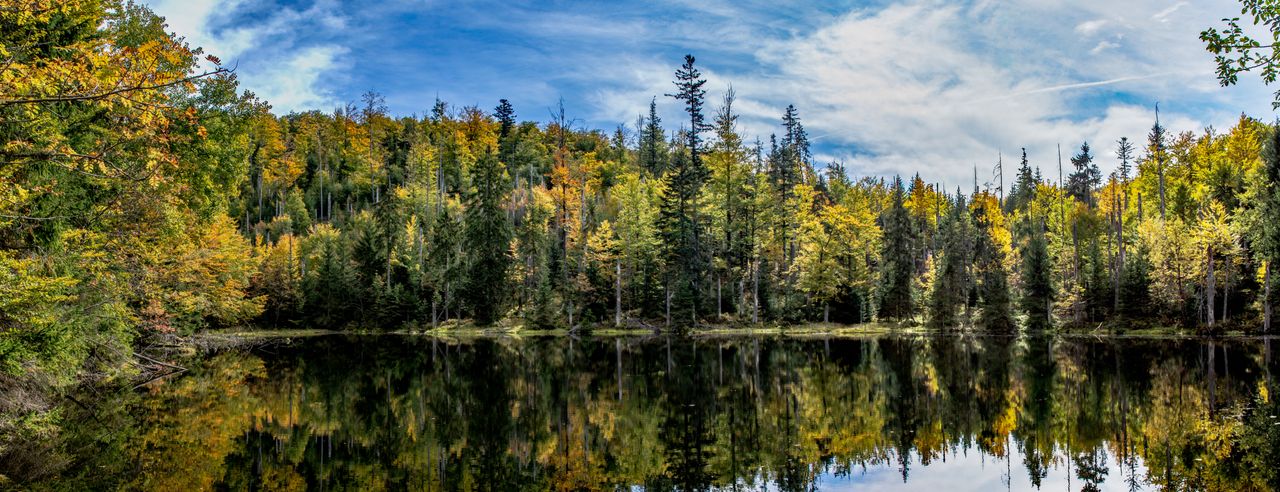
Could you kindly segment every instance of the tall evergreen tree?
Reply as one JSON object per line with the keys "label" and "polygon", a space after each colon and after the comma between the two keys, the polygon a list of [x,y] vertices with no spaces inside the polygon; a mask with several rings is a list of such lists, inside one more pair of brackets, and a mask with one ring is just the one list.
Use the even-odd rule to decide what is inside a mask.
{"label": "tall evergreen tree", "polygon": [[707,129],[702,110],[706,91],[702,87],[706,82],[694,65],[695,60],[692,55],[686,55],[684,64],[675,72],[677,92],[669,96],[684,101],[690,120],[690,128],[683,132],[681,141],[685,148],[676,151],[669,170],[665,175],[666,187],[660,210],[661,234],[668,252],[667,274],[672,320],[678,327],[696,324],[702,297],[702,284],[708,268],[707,255],[703,243],[704,220],[699,213],[698,200],[709,173],[703,164],[699,152],[701,141],[700,133]]}
{"label": "tall evergreen tree", "polygon": [[1075,169],[1068,177],[1066,188],[1067,193],[1081,202],[1093,206],[1092,196],[1093,190],[1101,185],[1102,175],[1091,154],[1089,145],[1086,141],[1081,147],[1079,153],[1069,159]]}
{"label": "tall evergreen tree", "polygon": [[498,158],[501,163],[506,166],[510,173],[514,174],[516,164],[514,160],[518,140],[514,134],[516,122],[514,109],[507,99],[500,99],[499,104],[495,109],[493,116],[497,119],[499,124],[498,139]]}
{"label": "tall evergreen tree", "polygon": [[1004,202],[1004,211],[1009,212],[1022,209],[1034,199],[1038,180],[1029,165],[1025,148],[1023,148],[1018,173],[1007,200]]}
{"label": "tall evergreen tree", "polygon": [[666,169],[667,154],[666,139],[656,107],[656,97],[650,103],[648,116],[641,118],[642,122],[639,129],[638,156],[640,167],[655,176],[661,176]]}
{"label": "tall evergreen tree", "polygon": [[880,306],[878,312],[879,317],[890,320],[902,320],[910,317],[915,313],[915,308],[912,290],[915,267],[913,251],[915,236],[910,215],[904,205],[905,191],[900,177],[895,177],[893,185],[892,204],[882,215],[883,241]]}
{"label": "tall evergreen tree", "polygon": [[1134,147],[1132,142],[1126,137],[1122,137],[1117,141],[1116,154],[1117,159],[1121,161],[1118,169],[1120,177],[1123,183],[1127,183],[1131,176],[1132,170],[1131,164],[1134,159]]}
{"label": "tall evergreen tree", "polygon": [[468,268],[467,303],[471,309],[476,323],[480,325],[488,325],[499,319],[505,304],[507,285],[507,272],[511,263],[510,250],[511,231],[503,206],[507,189],[502,166],[491,149],[472,166],[472,178],[474,189],[468,197],[466,215],[464,240],[469,256]]}
{"label": "tall evergreen tree", "polygon": [[941,229],[941,261],[937,264],[930,307],[930,322],[933,326],[941,328],[953,328],[958,326],[960,310],[967,302],[970,286],[969,267],[973,259],[973,235],[974,231],[965,198],[957,191],[956,198]]}
{"label": "tall evergreen tree", "polygon": [[1021,307],[1027,318],[1027,329],[1032,330],[1044,330],[1052,327],[1052,306],[1054,294],[1052,279],[1052,266],[1048,251],[1043,223],[1029,225],[1030,237],[1022,253],[1022,288]]}

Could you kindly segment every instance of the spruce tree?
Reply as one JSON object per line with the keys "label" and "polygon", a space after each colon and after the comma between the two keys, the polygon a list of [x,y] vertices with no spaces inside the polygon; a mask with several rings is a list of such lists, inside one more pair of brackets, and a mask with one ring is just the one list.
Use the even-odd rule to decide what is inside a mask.
{"label": "spruce tree", "polygon": [[1122,137],[1117,141],[1116,154],[1118,160],[1120,160],[1120,164],[1118,169],[1120,177],[1123,183],[1127,183],[1131,175],[1132,171],[1131,163],[1134,161],[1134,147],[1131,141],[1126,137]]}
{"label": "spruce tree", "polygon": [[1126,319],[1140,319],[1150,315],[1148,309],[1152,302],[1150,291],[1150,280],[1149,275],[1151,268],[1146,252],[1142,247],[1128,255],[1125,263],[1120,286],[1120,301],[1118,309],[1121,316]]}
{"label": "spruce tree", "polygon": [[895,177],[893,187],[892,206],[882,214],[883,241],[880,304],[878,312],[879,317],[889,320],[901,320],[911,317],[915,310],[912,290],[915,267],[913,252],[915,237],[910,215],[904,205],[905,192],[900,177]]}
{"label": "spruce tree", "polygon": [[1054,293],[1052,283],[1051,262],[1047,248],[1044,226],[1040,223],[1030,225],[1030,237],[1022,253],[1022,291],[1021,307],[1027,318],[1027,330],[1045,330],[1052,326],[1051,311]]}
{"label": "spruce tree", "polygon": [[499,104],[495,109],[493,116],[497,119],[499,124],[498,141],[498,160],[512,172],[516,169],[514,159],[516,152],[516,145],[517,139],[515,133],[515,113],[513,107],[507,99],[500,99]]}
{"label": "spruce tree", "polygon": [[469,196],[466,213],[464,241],[468,254],[467,302],[478,325],[489,325],[500,318],[505,303],[507,286],[507,272],[511,262],[510,253],[510,229],[503,206],[507,190],[502,166],[491,149],[472,166],[473,189]]}
{"label": "spruce tree", "polygon": [[973,258],[973,228],[964,196],[957,191],[957,196],[940,231],[941,239],[941,260],[936,267],[930,309],[930,324],[939,328],[953,328],[958,326],[960,309],[966,303],[970,287],[969,266]]}
{"label": "spruce tree", "polygon": [[1081,147],[1079,153],[1069,159],[1075,169],[1068,177],[1066,188],[1067,193],[1081,202],[1093,206],[1092,195],[1093,190],[1101,184],[1102,176],[1101,172],[1093,160],[1088,143],[1084,142]]}
{"label": "spruce tree", "polygon": [[703,226],[696,213],[697,200],[706,177],[706,170],[694,166],[687,150],[681,147],[674,151],[670,169],[665,176],[666,190],[662,197],[659,218],[659,236],[662,241],[666,258],[666,277],[670,302],[671,320],[676,327],[690,326],[696,322],[698,309],[701,303],[700,283],[708,265],[698,242]]}
{"label": "spruce tree", "polygon": [[696,323],[702,298],[702,283],[709,267],[703,243],[704,220],[699,213],[698,200],[709,173],[703,164],[700,154],[701,138],[700,133],[708,128],[702,113],[706,91],[701,88],[706,82],[694,65],[695,57],[686,54],[684,64],[675,72],[677,93],[668,95],[684,102],[691,126],[684,131],[680,142],[685,147],[677,150],[666,175],[666,191],[663,196],[660,213],[660,232],[667,250],[667,275],[672,321],[677,326],[688,326]]}
{"label": "spruce tree", "polygon": [[1035,196],[1038,180],[1029,165],[1025,148],[1023,148],[1020,165],[1017,176],[1007,200],[1004,202],[1004,211],[1011,212],[1015,210],[1020,210],[1033,200]]}
{"label": "spruce tree", "polygon": [[640,167],[655,176],[660,176],[666,171],[667,152],[666,139],[656,107],[656,97],[651,102],[647,119],[643,117],[639,130],[638,156]]}

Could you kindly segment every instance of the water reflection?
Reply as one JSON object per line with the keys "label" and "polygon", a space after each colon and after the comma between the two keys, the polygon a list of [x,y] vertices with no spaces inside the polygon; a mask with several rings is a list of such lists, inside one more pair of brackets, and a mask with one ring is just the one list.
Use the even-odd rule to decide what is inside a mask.
{"label": "water reflection", "polygon": [[250,489],[595,490],[641,486],[650,490],[843,490],[847,489],[974,490],[1043,488],[1049,490],[1280,490],[1280,410],[1272,397],[1274,363],[1263,340],[1223,341],[965,337],[889,337],[861,340],[602,338],[450,341],[418,337],[333,337],[313,338],[264,351],[220,353],[201,361],[187,377],[153,386],[130,405],[136,408],[94,455],[50,486],[165,490]]}

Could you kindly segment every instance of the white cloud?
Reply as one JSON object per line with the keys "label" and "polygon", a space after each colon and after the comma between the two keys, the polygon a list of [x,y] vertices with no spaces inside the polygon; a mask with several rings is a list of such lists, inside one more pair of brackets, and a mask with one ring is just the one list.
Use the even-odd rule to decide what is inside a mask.
{"label": "white cloud", "polygon": [[1098,43],[1095,47],[1090,50],[1090,54],[1096,55],[1106,50],[1111,49],[1118,48],[1120,45],[1117,43],[1105,40]]}
{"label": "white cloud", "polygon": [[1103,19],[1095,19],[1079,23],[1075,28],[1075,32],[1087,36],[1095,34],[1105,26],[1106,26],[1109,20]]}
{"label": "white cloud", "polygon": [[[1193,5],[1183,2],[1152,18],[1149,14],[1166,4],[1157,0],[1116,3],[1108,0],[1086,0],[1066,5],[1046,0],[960,4],[930,0],[913,0],[880,8],[858,10],[826,19],[817,30],[779,37],[756,36],[756,40],[736,48],[755,62],[753,69],[707,73],[713,107],[717,85],[732,82],[738,94],[742,129],[748,140],[775,132],[784,106],[795,103],[813,141],[821,143],[817,159],[846,161],[851,172],[863,175],[914,174],[951,185],[972,183],[975,163],[984,178],[1001,152],[1008,162],[1026,146],[1031,164],[1043,168],[1046,175],[1056,175],[1058,144],[1066,159],[1087,139],[1105,172],[1113,166],[1113,143],[1122,136],[1141,141],[1152,124],[1152,104],[1162,100],[1162,122],[1173,131],[1198,131],[1208,125],[1229,127],[1242,109],[1265,110],[1269,95],[1249,85],[1228,90],[1217,88],[1210,59],[1197,39],[1198,32],[1232,8],[1230,2],[1219,0]],[[642,66],[627,65],[626,74],[615,77],[623,89],[601,91],[599,117],[626,116],[629,123],[655,86],[668,87],[674,60]],[[719,66],[711,55],[698,58],[705,68]],[[1087,40],[1105,27],[1109,33],[1105,40]],[[1074,23],[1045,22],[1065,18],[1081,19]]]}
{"label": "white cloud", "polygon": [[1185,1],[1181,1],[1153,15],[1152,19],[1162,23],[1168,22],[1170,16],[1182,8],[1189,4]]}
{"label": "white cloud", "polygon": [[340,100],[323,83],[324,78],[347,66],[344,57],[350,50],[335,42],[311,42],[302,38],[306,34],[337,31],[346,27],[346,20],[338,11],[338,5],[328,0],[318,1],[305,10],[286,8],[273,9],[269,15],[249,18],[231,19],[242,8],[252,7],[246,0],[153,0],[147,3],[151,9],[165,18],[171,30],[186,38],[188,43],[220,58],[224,66],[235,67],[242,88],[248,89],[269,102],[276,113],[331,107]]}

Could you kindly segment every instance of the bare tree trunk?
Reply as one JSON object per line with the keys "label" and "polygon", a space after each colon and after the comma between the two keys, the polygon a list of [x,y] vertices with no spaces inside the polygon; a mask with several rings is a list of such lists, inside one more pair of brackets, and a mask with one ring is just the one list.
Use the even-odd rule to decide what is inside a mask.
{"label": "bare tree trunk", "polygon": [[753,323],[759,323],[759,277],[758,260],[753,266],[752,272],[753,278],[753,288],[752,301],[753,305],[752,320]]}
{"label": "bare tree trunk", "polygon": [[671,294],[669,285],[664,287],[665,307],[665,325],[669,328],[671,324]]}
{"label": "bare tree trunk", "polygon": [[1206,312],[1206,318],[1208,326],[1213,327],[1215,320],[1214,312],[1215,286],[1215,279],[1213,255],[1213,247],[1209,246],[1206,253],[1208,266],[1207,270],[1206,285],[1206,296],[1205,300]]}
{"label": "bare tree trunk", "polygon": [[1271,287],[1271,260],[1266,262],[1264,277],[1264,308],[1263,333],[1269,333],[1272,315],[1271,296],[1270,297]]}
{"label": "bare tree trunk", "polygon": [[1225,261],[1224,283],[1221,320],[1225,323],[1228,321],[1228,313],[1230,288],[1231,284],[1232,263],[1229,256]]}
{"label": "bare tree trunk", "polygon": [[829,302],[824,304],[824,323],[829,323],[829,319],[830,307]]}
{"label": "bare tree trunk", "polygon": [[717,273],[717,319],[721,318],[723,314],[722,307],[722,281],[719,275]]}
{"label": "bare tree trunk", "polygon": [[621,265],[620,260],[615,260],[615,327],[621,326],[621,311],[622,305],[621,296],[622,292],[621,273]]}

